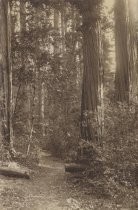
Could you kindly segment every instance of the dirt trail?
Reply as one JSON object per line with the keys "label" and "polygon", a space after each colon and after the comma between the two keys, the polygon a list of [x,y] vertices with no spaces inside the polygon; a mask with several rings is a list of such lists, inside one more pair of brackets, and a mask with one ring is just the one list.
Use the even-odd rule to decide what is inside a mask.
{"label": "dirt trail", "polygon": [[6,210],[10,209],[17,210],[15,209],[34,210],[50,210],[67,209],[66,205],[62,204],[62,200],[66,199],[66,194],[64,198],[64,192],[61,197],[62,189],[62,185],[60,184],[64,184],[65,178],[64,167],[63,163],[58,162],[54,159],[50,157],[42,157],[42,159],[40,162],[40,168],[35,171],[35,172],[31,174],[31,179],[29,180],[20,179],[6,178],[1,176],[0,179],[0,210]]}
{"label": "dirt trail", "polygon": [[7,178],[0,176],[0,210],[49,210],[95,210],[122,209],[120,205],[116,206],[109,200],[99,199],[95,198],[90,195],[84,193],[84,189],[77,190],[76,185],[70,184],[68,181],[70,175],[64,172],[64,164],[60,161],[52,157],[49,157],[42,154],[40,160],[39,168],[32,174],[30,180],[19,179]]}
{"label": "dirt trail", "polygon": [[[70,196],[71,191],[69,189],[66,183],[67,176],[64,171],[64,164],[55,158],[46,156],[42,154],[40,160],[39,168],[32,173],[30,180],[20,179],[7,178],[0,176],[0,210],[7,210],[9,209],[14,210],[18,209],[25,210],[61,210],[76,209],[78,204],[75,199],[73,200]],[[73,202],[76,202],[74,207],[72,207]]]}

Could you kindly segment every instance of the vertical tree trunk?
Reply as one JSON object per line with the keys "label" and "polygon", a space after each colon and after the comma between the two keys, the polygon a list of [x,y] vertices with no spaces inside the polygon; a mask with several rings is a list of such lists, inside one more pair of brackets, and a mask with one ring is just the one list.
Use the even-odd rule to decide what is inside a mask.
{"label": "vertical tree trunk", "polygon": [[7,85],[6,70],[7,66],[6,51],[7,40],[6,39],[6,29],[7,31],[6,24],[6,20],[7,16],[5,10],[5,6],[4,1],[0,0],[0,22],[1,26],[0,39],[0,143],[4,142],[4,144],[6,140],[7,126],[7,105],[6,101],[7,91]]}
{"label": "vertical tree trunk", "polygon": [[61,17],[61,34],[62,38],[61,47],[61,51],[64,57],[65,50],[66,52],[65,45],[65,40],[66,26],[67,28],[65,21],[66,9],[64,4],[62,4]]}
{"label": "vertical tree trunk", "polygon": [[127,9],[126,0],[116,0],[115,3],[115,36],[116,56],[116,73],[115,80],[116,100],[119,101],[123,102],[124,101],[128,102],[129,100],[129,80],[130,76],[129,65],[128,46],[128,24]]}
{"label": "vertical tree trunk", "polygon": [[58,44],[59,44],[58,38],[59,36],[59,11],[56,9],[54,9],[54,22],[55,36],[54,51],[54,53],[55,55],[59,53],[60,52],[60,48]]}
{"label": "vertical tree trunk", "polygon": [[[31,120],[30,113],[30,94],[29,92],[31,88],[29,87],[30,85],[24,78],[24,75],[26,72],[26,50],[24,46],[24,35],[26,32],[26,0],[20,0],[20,40],[22,48],[21,55],[21,67],[22,65],[21,72],[22,70],[21,74],[23,75],[21,78],[23,79],[20,81],[22,88],[20,88],[20,94],[24,97],[20,99],[20,101],[22,105],[22,111],[24,114],[23,119],[21,119],[25,125],[26,124],[30,129]],[[28,115],[30,117],[27,117]],[[26,117],[24,117],[25,115]]]}
{"label": "vertical tree trunk", "polygon": [[[38,119],[39,113],[38,107],[40,103],[38,102],[39,96],[39,84],[40,86],[39,79],[40,81],[39,72],[40,74],[39,69],[38,57],[39,55],[39,37],[37,36],[35,36],[35,43],[34,60],[34,76],[33,74],[34,79],[32,83],[32,87],[33,91],[32,96],[31,110],[30,119],[30,127],[29,138],[29,142],[27,150],[27,155],[28,155],[30,151],[30,147],[32,143],[33,139],[33,135],[35,127],[35,123],[36,123]],[[39,7],[36,7],[35,14],[36,12],[34,19],[35,23],[38,28],[36,29],[39,29]]]}
{"label": "vertical tree trunk", "polygon": [[0,0],[0,16],[1,24],[0,43],[1,47],[0,54],[0,66],[2,75],[2,79],[3,87],[2,91],[4,91],[3,96],[4,94],[4,103],[2,104],[3,120],[2,124],[3,126],[4,140],[4,144],[10,152],[12,150],[13,146],[13,137],[12,118],[12,74],[11,55],[11,35],[10,26],[11,28],[10,21],[10,6],[9,1],[6,1]]}
{"label": "vertical tree trunk", "polygon": [[130,101],[137,102],[138,96],[138,86],[137,88],[138,81],[137,64],[137,51],[136,40],[137,42],[136,33],[136,25],[135,14],[133,14],[133,8],[132,10],[133,4],[131,1],[127,0],[128,10],[128,22],[129,20],[128,27],[128,47],[129,59],[130,77],[130,86],[129,97]]}
{"label": "vertical tree trunk", "polygon": [[12,124],[13,110],[13,105],[12,94],[13,96],[12,89],[12,70],[11,53],[11,27],[10,10],[10,4],[8,0],[7,13],[7,58],[8,56],[7,65],[7,71],[8,87],[8,94],[7,98],[8,102],[7,101],[8,107],[8,113],[7,111],[8,117],[7,115],[8,122],[7,120],[8,126],[7,126],[8,128],[8,139],[7,139],[9,144],[12,149],[13,147],[13,128]]}
{"label": "vertical tree trunk", "polygon": [[116,59],[116,67],[115,88],[115,92],[116,100],[121,102],[125,102],[129,103],[130,99],[134,97],[134,90],[135,84],[134,86],[134,81],[136,77],[136,47],[135,40],[134,23],[132,19],[132,15],[130,12],[130,5],[131,3],[127,0],[116,0],[115,3],[115,29]]}
{"label": "vertical tree trunk", "polygon": [[42,132],[43,138],[45,135],[45,91],[46,93],[45,88],[45,84],[46,83],[42,82],[41,87],[41,118],[42,128]]}
{"label": "vertical tree trunk", "polygon": [[[103,81],[102,82],[103,72],[101,60],[101,31],[100,10],[100,6],[101,2],[99,0],[97,3],[89,0],[84,5],[82,9],[83,25],[83,49],[84,71],[83,76],[82,93],[81,116],[81,137],[86,140],[96,140],[100,133],[97,129],[97,126],[94,127],[92,124],[94,124],[96,120],[98,124],[98,119],[95,119],[95,114],[96,112],[96,117],[99,113],[99,109],[101,113],[102,112],[103,112],[102,107],[102,93],[103,89],[102,85]],[[101,114],[97,117],[100,118]],[[100,127],[103,125],[99,125]]]}

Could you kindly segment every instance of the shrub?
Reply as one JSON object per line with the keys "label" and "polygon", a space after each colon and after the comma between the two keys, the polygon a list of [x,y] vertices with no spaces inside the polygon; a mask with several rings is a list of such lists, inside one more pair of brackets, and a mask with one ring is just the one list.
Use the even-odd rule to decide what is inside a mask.
{"label": "shrub", "polygon": [[106,106],[105,110],[105,114],[104,127],[105,127],[103,139],[103,146],[102,151],[104,158],[105,158],[108,165],[114,172],[114,178],[121,183],[128,184],[134,184],[135,180],[135,173],[137,162],[137,153],[138,127],[137,128],[138,122],[138,105],[136,104],[129,105],[122,103],[115,104],[111,103],[107,103]]}
{"label": "shrub", "polygon": [[[80,140],[79,147],[78,159],[89,163],[89,167],[87,175],[93,177],[94,171],[98,174],[100,173],[102,176],[124,185],[136,185],[137,180],[136,179],[136,174],[138,170],[137,161],[137,153],[138,147],[137,149],[138,133],[138,105],[136,104],[128,105],[124,103],[120,103],[116,104],[106,101],[105,103],[104,126],[104,130],[103,135],[100,139],[101,142],[97,141],[88,142],[84,140]],[[92,128],[97,129],[100,125],[91,119]],[[81,150],[81,155],[79,154]]]}

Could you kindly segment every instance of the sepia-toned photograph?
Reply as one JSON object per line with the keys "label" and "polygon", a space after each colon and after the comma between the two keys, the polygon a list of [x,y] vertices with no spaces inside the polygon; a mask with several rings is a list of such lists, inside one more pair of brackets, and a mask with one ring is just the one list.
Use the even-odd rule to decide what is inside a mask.
{"label": "sepia-toned photograph", "polygon": [[138,210],[138,0],[0,0],[0,210]]}

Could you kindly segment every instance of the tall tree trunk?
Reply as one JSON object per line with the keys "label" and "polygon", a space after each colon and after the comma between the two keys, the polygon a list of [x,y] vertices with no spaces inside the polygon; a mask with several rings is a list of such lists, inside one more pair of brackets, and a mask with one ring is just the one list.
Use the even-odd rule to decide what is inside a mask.
{"label": "tall tree trunk", "polygon": [[116,0],[115,3],[115,36],[116,56],[116,71],[115,84],[116,96],[116,100],[119,101],[123,102],[124,101],[128,102],[129,100],[129,80],[130,76],[129,67],[128,46],[128,39],[127,41],[128,33],[128,26],[127,13],[126,0]]}
{"label": "tall tree trunk", "polygon": [[2,104],[3,110],[2,108],[3,116],[3,130],[5,135],[4,138],[4,144],[10,152],[11,150],[12,152],[13,144],[13,137],[12,118],[12,111],[13,113],[12,106],[12,74],[11,55],[11,35],[10,12],[10,6],[9,1],[6,1],[0,0],[0,16],[1,24],[0,43],[1,47],[0,56],[0,65],[2,73],[2,77],[3,87],[4,93],[4,104]]}
{"label": "tall tree trunk", "polygon": [[138,86],[137,88],[138,81],[137,64],[137,40],[136,25],[135,14],[133,14],[133,3],[131,1],[127,0],[128,10],[128,18],[129,22],[128,29],[129,27],[128,33],[129,37],[128,42],[129,46],[128,49],[129,47],[128,53],[129,51],[129,59],[130,77],[130,91],[129,95],[130,101],[137,102],[138,98]]}
{"label": "tall tree trunk", "polygon": [[0,143],[5,142],[6,135],[7,131],[7,105],[6,101],[7,89],[7,84],[6,71],[7,65],[6,50],[6,46],[7,42],[6,37],[6,29],[7,31],[6,24],[6,20],[7,16],[5,10],[5,5],[4,1],[0,0],[0,22],[1,26],[0,39],[0,109],[1,107],[0,112]]}
{"label": "tall tree trunk", "polygon": [[135,62],[136,64],[136,51],[135,46],[136,48],[134,34],[135,34],[134,29],[134,25],[130,11],[130,2],[127,0],[116,0],[115,3],[115,13],[114,11],[115,17],[115,34],[116,54],[116,65],[115,86],[115,96],[117,101],[130,103],[129,102],[131,98],[132,100],[133,90],[134,88],[133,81],[136,75],[135,69],[136,67]]}
{"label": "tall tree trunk", "polygon": [[12,70],[11,53],[11,27],[10,10],[10,4],[8,1],[7,21],[7,50],[8,59],[7,63],[8,63],[7,69],[8,85],[8,100],[7,98],[8,102],[8,131],[9,129],[8,141],[11,147],[13,148],[13,129],[12,125],[13,105],[12,94],[13,96],[12,89]]}
{"label": "tall tree trunk", "polygon": [[45,134],[45,95],[46,93],[45,88],[45,84],[46,83],[42,82],[41,87],[41,116],[42,130],[42,135],[44,138]]}
{"label": "tall tree trunk", "polygon": [[[102,51],[101,50],[101,29],[100,10],[100,6],[101,2],[99,1],[97,2],[88,0],[83,6],[82,10],[83,24],[82,28],[83,32],[83,49],[84,71],[83,76],[82,93],[81,116],[81,137],[86,140],[93,140],[97,139],[96,137],[100,135],[99,131],[93,126],[95,118],[95,114],[96,112],[96,117],[99,113],[99,110],[104,111],[101,109],[102,105],[102,93],[103,89],[102,84],[103,71],[102,67],[101,56]],[[101,113],[96,120],[98,124],[98,118],[100,118]],[[100,127],[103,125],[99,125]]]}
{"label": "tall tree trunk", "polygon": [[30,88],[30,84],[27,83],[29,82],[24,79],[24,73],[26,73],[26,50],[24,46],[24,35],[26,32],[26,0],[20,0],[20,41],[22,46],[21,57],[21,64],[22,68],[21,69],[23,76],[21,81],[20,81],[22,88],[20,88],[20,94],[24,97],[20,99],[20,101],[22,105],[22,111],[25,115],[23,116],[26,116],[25,119],[22,119],[26,125],[30,128],[31,121],[30,114],[30,92],[29,94]]}

